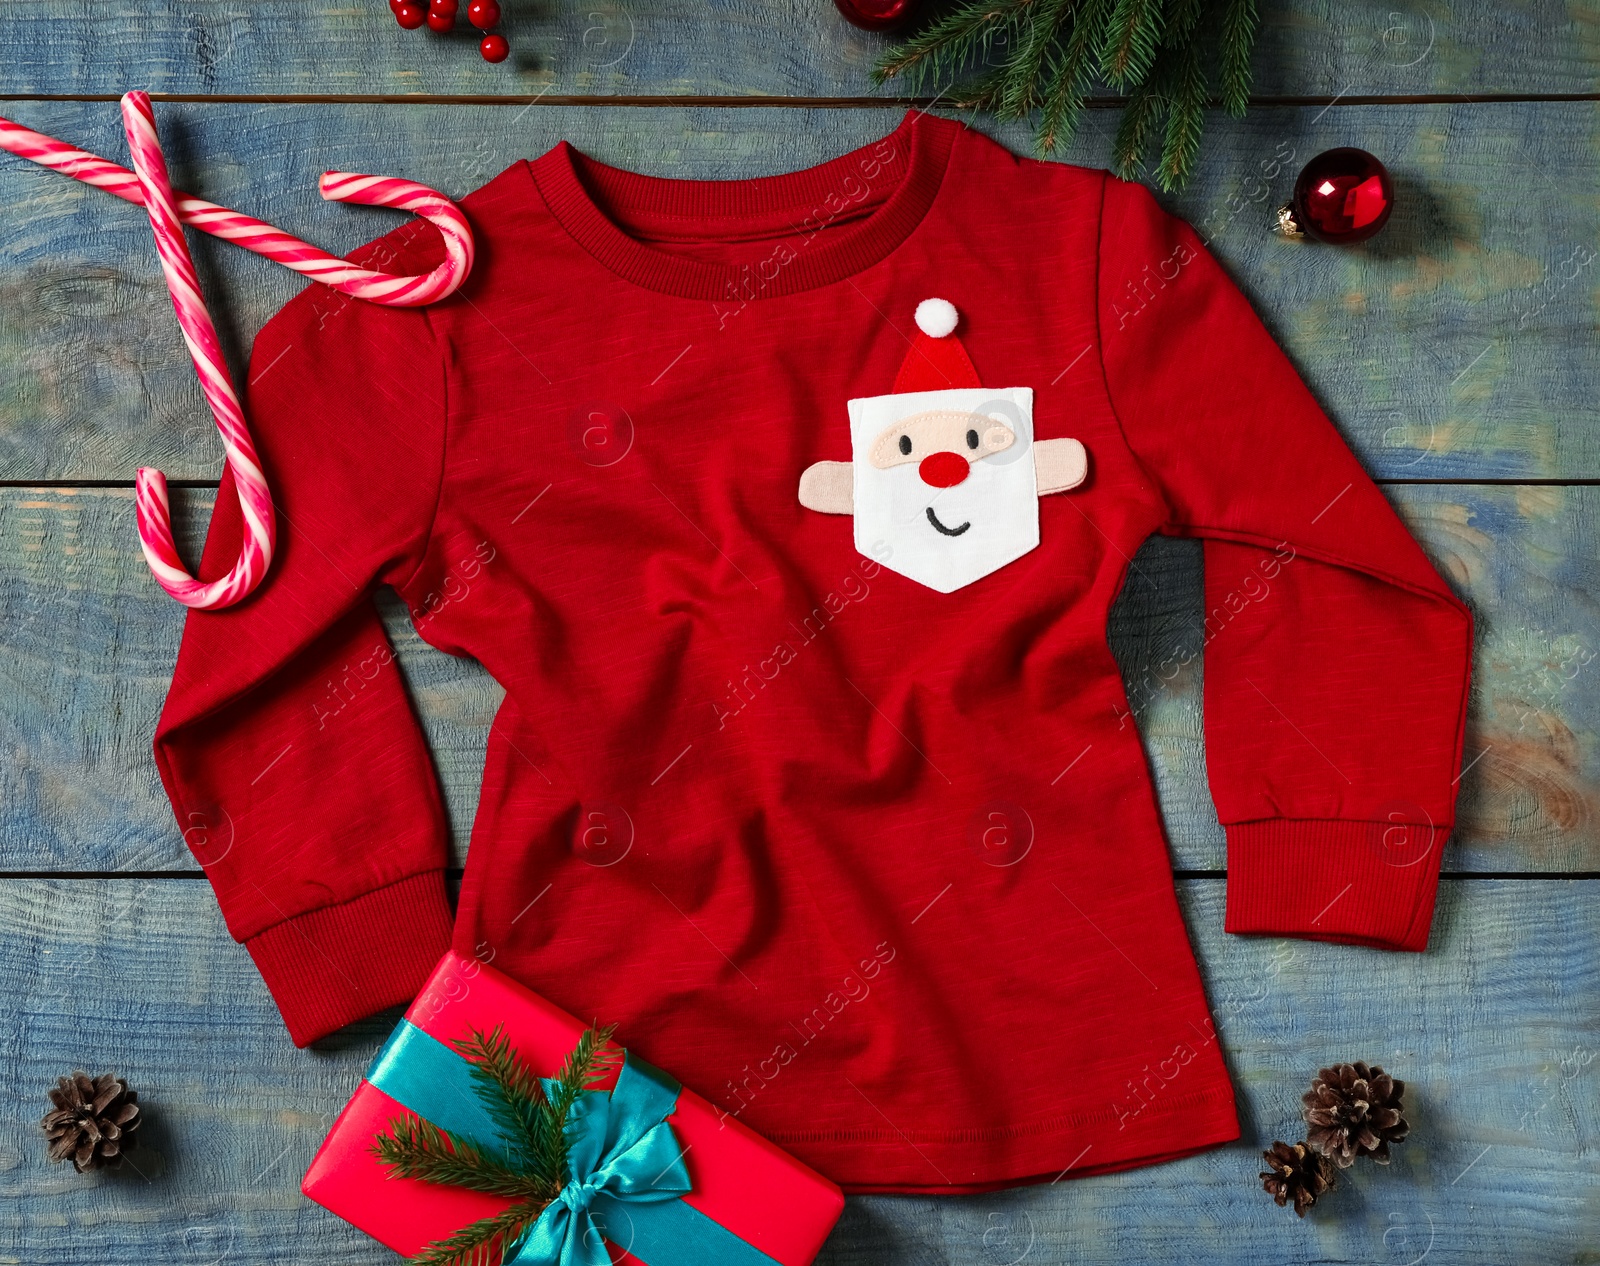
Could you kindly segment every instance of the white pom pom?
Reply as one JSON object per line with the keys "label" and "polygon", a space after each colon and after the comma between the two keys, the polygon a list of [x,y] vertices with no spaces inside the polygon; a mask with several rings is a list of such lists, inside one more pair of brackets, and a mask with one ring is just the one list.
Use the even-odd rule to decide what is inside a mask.
{"label": "white pom pom", "polygon": [[922,301],[917,307],[915,313],[915,320],[919,329],[930,337],[941,338],[948,336],[954,331],[958,322],[958,313],[954,305],[946,300],[938,298],[930,298]]}

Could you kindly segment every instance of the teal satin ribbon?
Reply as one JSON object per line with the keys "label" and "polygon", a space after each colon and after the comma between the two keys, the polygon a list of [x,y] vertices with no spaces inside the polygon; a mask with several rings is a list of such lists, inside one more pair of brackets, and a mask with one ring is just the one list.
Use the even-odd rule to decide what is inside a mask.
{"label": "teal satin ribbon", "polygon": [[[620,1246],[650,1266],[778,1266],[772,1259],[679,1198],[691,1189],[688,1172],[666,1116],[672,1113],[681,1087],[673,1078],[629,1053],[612,1092],[586,1092],[568,1113],[570,1182],[533,1225],[507,1266],[611,1266],[605,1239]],[[497,1153],[498,1127],[474,1093],[467,1059],[407,1021],[402,1021],[374,1061],[365,1079],[404,1106],[444,1130],[473,1139],[491,1153]]]}

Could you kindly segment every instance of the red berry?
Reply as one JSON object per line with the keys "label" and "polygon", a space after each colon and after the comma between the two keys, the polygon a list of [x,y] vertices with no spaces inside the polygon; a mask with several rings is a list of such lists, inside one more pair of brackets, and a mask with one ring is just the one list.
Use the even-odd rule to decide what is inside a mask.
{"label": "red berry", "polygon": [[485,30],[499,22],[501,15],[498,0],[472,0],[468,9],[469,20],[474,27]]}
{"label": "red berry", "polygon": [[430,0],[429,9],[431,14],[447,14],[454,17],[458,10],[458,0]]}
{"label": "red berry", "polygon": [[421,5],[410,0],[406,0],[394,8],[395,17],[401,27],[410,30],[420,28],[426,20],[427,14],[425,9]]}
{"label": "red berry", "polygon": [[456,15],[452,12],[445,12],[431,8],[427,14],[426,21],[429,29],[437,33],[445,33],[450,31],[455,27]]}
{"label": "red berry", "polygon": [[479,50],[483,58],[490,63],[498,63],[504,61],[509,53],[509,44],[504,36],[497,34],[487,35],[480,41]]}
{"label": "red berry", "polygon": [[389,0],[389,6],[392,13],[397,11],[401,5],[407,2],[407,0]]}

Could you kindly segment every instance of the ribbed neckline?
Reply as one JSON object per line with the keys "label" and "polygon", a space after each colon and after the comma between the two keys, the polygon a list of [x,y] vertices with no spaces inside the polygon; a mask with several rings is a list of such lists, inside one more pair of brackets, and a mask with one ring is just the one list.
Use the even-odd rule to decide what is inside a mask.
{"label": "ribbed neckline", "polygon": [[[898,128],[888,136],[809,169],[775,176],[723,181],[680,180],[641,175],[602,164],[564,142],[525,166],[545,206],[575,240],[608,270],[639,286],[680,297],[720,301],[771,298],[831,284],[874,265],[888,255],[917,228],[937,195],[960,124],[909,111]],[[788,259],[775,243],[752,243],[752,259],[737,263],[706,260],[665,250],[630,235],[602,207],[661,221],[682,221],[686,236],[715,242],[722,226],[734,237],[757,227],[790,228],[800,237],[788,239]],[[857,221],[848,217],[876,201],[875,209]]]}

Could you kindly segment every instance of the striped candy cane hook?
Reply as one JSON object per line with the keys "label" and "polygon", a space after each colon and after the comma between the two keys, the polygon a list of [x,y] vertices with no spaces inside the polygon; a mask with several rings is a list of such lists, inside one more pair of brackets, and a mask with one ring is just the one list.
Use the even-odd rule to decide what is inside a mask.
{"label": "striped candy cane hook", "polygon": [[136,483],[136,512],[142,550],[159,584],[181,604],[198,608],[222,608],[240,601],[261,582],[270,564],[275,540],[272,501],[205,303],[181,228],[186,224],[237,244],[350,296],[387,306],[416,306],[443,300],[464,282],[473,264],[473,239],[464,215],[445,196],[412,181],[335,171],[322,174],[318,187],[324,199],[397,208],[429,220],[441,233],[446,258],[426,275],[402,276],[364,269],[322,251],[261,220],[171,189],[148,94],[133,91],[122,98],[122,111],[135,170],[131,170],[0,117],[0,148],[146,207],[180,326],[222,439],[243,516],[244,534],[239,558],[225,578],[206,584],[186,572],[172,535],[166,479],[159,470],[140,468]]}
{"label": "striped candy cane hook", "polygon": [[130,92],[122,98],[122,113],[133,163],[152,226],[160,261],[182,332],[221,436],[243,518],[242,550],[229,573],[220,579],[205,584],[189,574],[179,557],[172,534],[167,484],[162,472],[140,467],[136,483],[136,514],[142,549],[157,582],[180,603],[197,609],[233,605],[256,587],[270,564],[276,539],[271,497],[207,309],[174,203],[165,162],[158,142],[150,99],[144,92]]}
{"label": "striped candy cane hook", "polygon": [[[387,206],[417,214],[433,223],[442,235],[447,257],[428,274],[409,278],[363,269],[324,252],[266,222],[182,192],[174,192],[172,200],[181,223],[232,242],[352,296],[385,305],[413,306],[434,302],[449,295],[465,281],[473,262],[473,238],[464,216],[446,197],[424,186],[401,179],[330,171],[321,176],[318,187],[324,199]],[[0,116],[0,148],[138,205],[146,201],[140,181],[133,171]]]}

